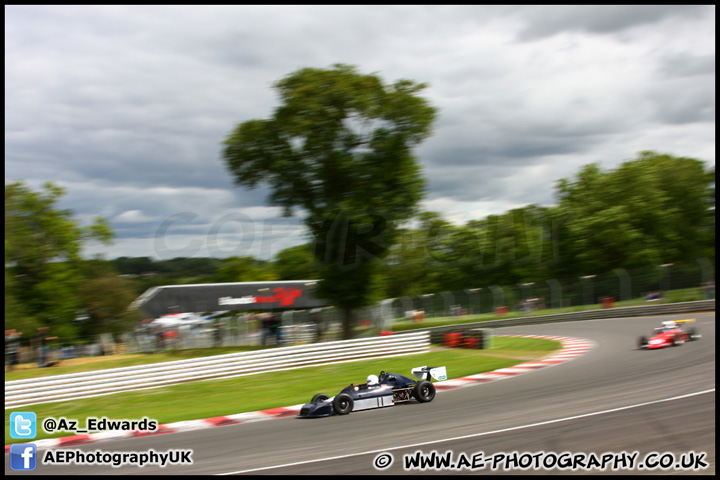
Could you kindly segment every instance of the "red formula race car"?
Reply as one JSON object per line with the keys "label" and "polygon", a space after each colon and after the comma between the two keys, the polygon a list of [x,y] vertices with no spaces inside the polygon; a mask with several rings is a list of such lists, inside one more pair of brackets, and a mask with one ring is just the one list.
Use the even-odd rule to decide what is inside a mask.
{"label": "red formula race car", "polygon": [[642,336],[639,338],[638,345],[640,349],[656,349],[668,346],[677,346],[689,341],[696,340],[701,337],[694,325],[695,319],[685,319],[687,320],[664,321],[661,327],[656,328],[650,337]]}

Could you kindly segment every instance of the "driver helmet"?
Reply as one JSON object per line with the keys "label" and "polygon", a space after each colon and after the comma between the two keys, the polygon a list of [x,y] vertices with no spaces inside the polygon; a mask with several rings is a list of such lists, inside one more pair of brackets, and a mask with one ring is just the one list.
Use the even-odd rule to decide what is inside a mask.
{"label": "driver helmet", "polygon": [[367,378],[367,384],[375,384],[379,383],[379,379],[378,376],[374,375],[369,375]]}

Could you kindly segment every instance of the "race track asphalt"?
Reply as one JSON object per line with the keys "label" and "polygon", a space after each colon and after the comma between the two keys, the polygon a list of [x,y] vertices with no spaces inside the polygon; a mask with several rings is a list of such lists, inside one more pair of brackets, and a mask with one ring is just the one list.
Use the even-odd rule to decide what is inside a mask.
{"label": "race track asphalt", "polygon": [[[6,454],[6,474],[197,474],[346,475],[424,473],[518,474],[591,473],[607,474],[658,473],[706,474],[715,472],[715,313],[625,318],[498,328],[495,335],[553,335],[589,340],[595,345],[583,355],[565,363],[495,382],[439,392],[433,402],[425,404],[409,403],[387,408],[316,419],[285,418],[172,434],[100,442],[75,448],[85,451],[140,452],[150,449],[161,452],[171,449],[192,449],[193,465],[159,467],[61,466],[39,465],[35,472],[11,472]],[[676,347],[650,351],[636,349],[637,336],[649,334],[661,321],[694,317],[704,338]],[[637,454],[633,470],[579,470],[546,468],[565,453],[581,461],[608,454],[607,459],[627,460],[618,467],[628,466],[630,455]],[[698,458],[708,466],[700,470],[637,468],[642,460],[659,460],[661,456],[678,460]],[[432,454],[450,454],[457,468],[437,470],[428,468],[411,470],[405,459],[415,454],[428,458]],[[459,459],[502,459],[492,471],[490,462],[475,471],[458,467]],[[535,454],[535,460],[550,462],[538,469],[520,469]],[[392,464],[379,471],[374,463],[385,465],[392,456]]]}

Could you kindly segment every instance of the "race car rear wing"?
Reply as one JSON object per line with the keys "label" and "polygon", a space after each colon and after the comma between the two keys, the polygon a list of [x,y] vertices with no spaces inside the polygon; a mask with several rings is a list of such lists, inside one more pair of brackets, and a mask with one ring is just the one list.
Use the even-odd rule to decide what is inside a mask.
{"label": "race car rear wing", "polygon": [[411,370],[412,373],[417,379],[431,381],[431,377],[437,381],[447,380],[447,374],[445,366],[439,367],[432,367],[422,366],[420,367],[416,367]]}
{"label": "race car rear wing", "polygon": [[674,320],[675,323],[695,322],[695,319],[684,319],[680,320]]}

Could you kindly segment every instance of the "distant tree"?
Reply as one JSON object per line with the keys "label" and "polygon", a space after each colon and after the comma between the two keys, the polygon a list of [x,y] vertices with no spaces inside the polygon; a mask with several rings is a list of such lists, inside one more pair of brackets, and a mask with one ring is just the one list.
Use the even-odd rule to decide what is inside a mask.
{"label": "distant tree", "polygon": [[170,278],[191,278],[195,277],[215,274],[217,270],[224,263],[221,259],[202,257],[177,257],[172,259],[156,261],[153,261],[152,265],[157,268],[158,272]]}
{"label": "distant tree", "polygon": [[223,260],[223,264],[218,269],[215,275],[214,280],[219,283],[232,282],[252,282],[277,280],[277,278],[275,274],[268,263],[256,260],[252,257],[247,256],[245,257],[231,257]]}
{"label": "distant tree", "polygon": [[315,260],[313,253],[313,246],[309,244],[303,244],[285,249],[277,253],[274,260],[273,267],[277,274],[279,280],[297,280],[320,279],[319,265]]}
{"label": "distant tree", "polygon": [[238,125],[225,141],[224,158],[238,185],[252,188],[265,181],[272,188],[270,203],[283,207],[285,215],[291,216],[297,207],[304,211],[306,224],[314,238],[314,254],[323,280],[318,286],[317,294],[331,301],[343,311],[343,332],[345,339],[352,336],[352,310],[371,302],[378,262],[395,240],[398,222],[412,215],[423,193],[424,181],[411,149],[429,135],[436,110],[417,94],[426,86],[404,79],[386,87],[377,75],[361,74],[352,66],[338,64],[329,69],[303,68],[275,83],[283,102],[268,120],[249,120]]}
{"label": "distant tree", "polygon": [[112,261],[117,269],[121,274],[136,275],[148,274],[155,271],[156,267],[153,259],[149,257],[127,257],[123,256],[117,258]]}
{"label": "distant tree", "polygon": [[[92,225],[81,228],[72,217],[72,211],[58,209],[56,204],[65,191],[52,183],[45,183],[43,192],[34,192],[20,181],[5,185],[5,254],[6,276],[6,327],[17,328],[8,324],[8,320],[22,323],[21,328],[28,330],[35,326],[50,326],[55,336],[74,337],[76,330],[72,322],[81,305],[78,293],[78,287],[82,280],[81,265],[81,251],[83,244],[94,239],[108,244],[114,235],[105,218],[97,217]],[[11,312],[8,318],[8,302]],[[24,331],[30,335],[34,331]]]}
{"label": "distant tree", "polygon": [[439,291],[443,288],[434,282],[435,278],[430,275],[433,265],[438,262],[430,255],[437,253],[431,250],[436,246],[428,241],[430,235],[428,230],[424,228],[408,228],[400,229],[398,236],[398,240],[392,247],[384,260],[384,266],[382,270],[382,282],[385,298],[410,297],[425,293]]}
{"label": "distant tree", "polygon": [[133,291],[130,283],[127,279],[120,277],[113,272],[87,279],[82,283],[79,290],[85,318],[77,322],[80,331],[79,336],[90,339],[99,334],[104,333],[120,334],[129,331],[142,319],[139,310],[128,310],[128,306],[137,298]]}

